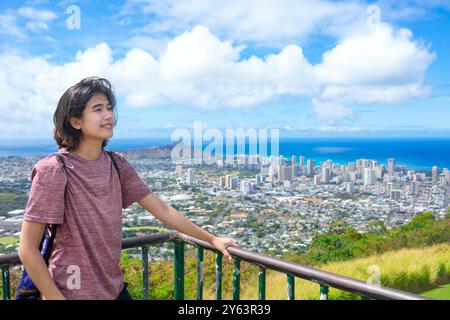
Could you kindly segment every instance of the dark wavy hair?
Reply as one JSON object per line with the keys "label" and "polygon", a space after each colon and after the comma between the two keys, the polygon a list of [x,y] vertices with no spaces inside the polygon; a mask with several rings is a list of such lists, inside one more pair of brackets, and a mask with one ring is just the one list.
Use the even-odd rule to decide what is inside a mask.
{"label": "dark wavy hair", "polygon": [[[70,150],[74,150],[78,148],[82,135],[82,131],[73,127],[70,123],[70,119],[73,117],[80,119],[88,101],[97,93],[103,93],[108,100],[115,114],[115,124],[117,124],[118,117],[116,107],[116,99],[110,82],[104,78],[92,77],[88,77],[68,89],[61,97],[59,101],[53,117],[53,121],[55,126],[54,131],[54,138],[60,148],[64,147]],[[107,145],[108,141],[106,138],[102,144],[102,149]]]}

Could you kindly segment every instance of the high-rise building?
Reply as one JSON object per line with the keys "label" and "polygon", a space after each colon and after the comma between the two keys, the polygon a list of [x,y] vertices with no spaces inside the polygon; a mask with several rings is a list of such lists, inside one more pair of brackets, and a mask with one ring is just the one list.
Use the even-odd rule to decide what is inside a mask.
{"label": "high-rise building", "polygon": [[182,175],[182,171],[183,171],[182,165],[176,165],[175,172],[177,175]]}
{"label": "high-rise building", "polygon": [[414,195],[418,195],[420,191],[420,186],[419,182],[415,181],[411,181],[413,182],[410,182],[410,194]]}
{"label": "high-rise building", "polygon": [[389,196],[390,196],[390,193],[393,188],[393,184],[392,182],[388,182],[386,185],[385,191],[386,189],[386,195]]}
{"label": "high-rise building", "polygon": [[191,186],[193,182],[192,170],[190,167],[188,170],[187,168],[186,177],[186,184],[189,186]]}
{"label": "high-rise building", "polygon": [[226,183],[226,188],[229,190],[234,189],[233,186],[233,179],[234,177],[230,175],[226,175],[225,177]]}
{"label": "high-rise building", "polygon": [[249,194],[254,192],[254,186],[251,182],[247,181],[243,181],[241,184],[240,189],[241,192],[245,195]]}
{"label": "high-rise building", "polygon": [[450,183],[450,170],[449,170],[446,168],[443,169],[444,178],[447,183]]}
{"label": "high-rise building", "polygon": [[383,185],[380,183],[376,183],[375,186],[375,194],[378,195],[382,194],[384,192]]}
{"label": "high-rise building", "polygon": [[387,165],[388,175],[390,176],[394,176],[395,168],[395,159],[393,158],[389,158],[388,161]]}
{"label": "high-rise building", "polygon": [[391,190],[390,193],[390,199],[395,200],[400,200],[401,195],[401,191],[399,190]]}
{"label": "high-rise building", "polygon": [[314,175],[313,181],[315,185],[319,185],[321,180],[321,176],[319,175]]}
{"label": "high-rise building", "polygon": [[277,171],[278,173],[278,180],[281,180],[281,173],[282,167],[284,164],[284,157],[282,156],[280,156],[279,159]]}
{"label": "high-rise building", "polygon": [[296,157],[297,156],[293,155],[291,161],[292,174],[292,178],[293,180],[296,175],[296,171],[298,170],[296,170],[297,166],[296,161]]}
{"label": "high-rise building", "polygon": [[307,175],[311,176],[312,175],[314,174],[315,161],[311,159],[308,159],[307,162]]}
{"label": "high-rise building", "polygon": [[293,179],[292,174],[292,170],[291,166],[282,166],[281,169],[280,182],[288,181],[292,181]]}
{"label": "high-rise building", "polygon": [[237,177],[232,177],[231,180],[231,189],[237,189],[238,187],[239,182],[239,178]]}
{"label": "high-rise building", "polygon": [[438,168],[437,166],[433,166],[432,171],[432,182],[433,184],[437,184],[438,180],[438,172],[439,174]]}
{"label": "high-rise building", "polygon": [[365,167],[364,170],[363,181],[364,185],[374,185],[376,181],[375,171],[376,170]]}
{"label": "high-rise building", "polygon": [[384,165],[379,165],[381,166],[376,166],[374,170],[375,170],[375,172],[376,178],[381,180],[383,179]]}
{"label": "high-rise building", "polygon": [[300,167],[303,167],[305,165],[304,160],[304,156],[301,155],[299,159],[300,163],[299,162]]}
{"label": "high-rise building", "polygon": [[330,168],[328,167],[324,167],[322,170],[322,177],[321,179],[322,183],[327,184],[330,182]]}
{"label": "high-rise building", "polygon": [[352,182],[345,182],[345,186],[347,194],[348,193],[353,193],[354,191],[354,186]]}
{"label": "high-rise building", "polygon": [[226,186],[226,176],[221,176],[220,179],[220,186],[221,188],[225,188]]}
{"label": "high-rise building", "polygon": [[350,161],[347,165],[347,171],[350,172],[354,172],[356,169],[355,163],[351,162]]}
{"label": "high-rise building", "polygon": [[261,184],[265,182],[265,177],[262,175],[256,175],[255,177],[256,183]]}

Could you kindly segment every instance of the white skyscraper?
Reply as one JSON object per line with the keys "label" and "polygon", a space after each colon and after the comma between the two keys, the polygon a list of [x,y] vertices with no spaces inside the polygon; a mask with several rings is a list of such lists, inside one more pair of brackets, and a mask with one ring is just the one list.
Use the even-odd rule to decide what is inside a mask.
{"label": "white skyscraper", "polygon": [[363,181],[364,185],[374,185],[376,181],[375,170],[373,169],[368,168],[364,168],[364,170]]}
{"label": "white skyscraper", "polygon": [[449,170],[446,168],[444,168],[443,171],[444,177],[446,182],[449,183],[450,183],[450,170]]}
{"label": "white skyscraper", "polygon": [[352,194],[354,191],[354,186],[352,182],[345,182],[345,184],[346,192]]}
{"label": "white skyscraper", "polygon": [[433,166],[432,171],[432,182],[433,184],[437,184],[438,180],[438,172],[439,174],[438,168],[437,166]]}
{"label": "white skyscraper", "polygon": [[386,189],[386,195],[389,196],[390,196],[390,193],[393,188],[393,183],[389,182],[386,184],[386,186],[385,191]]}
{"label": "white skyscraper", "polygon": [[299,162],[300,167],[303,167],[305,165],[304,160],[304,156],[301,155],[299,159],[300,163]]}
{"label": "white skyscraper", "polygon": [[191,186],[193,182],[192,169],[190,168],[188,168],[186,174],[186,184],[189,186]]}

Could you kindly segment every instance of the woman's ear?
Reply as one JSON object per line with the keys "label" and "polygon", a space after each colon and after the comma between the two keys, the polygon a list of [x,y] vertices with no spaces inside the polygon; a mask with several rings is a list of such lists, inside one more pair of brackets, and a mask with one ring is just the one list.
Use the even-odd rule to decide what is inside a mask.
{"label": "woman's ear", "polygon": [[78,129],[76,130],[80,130],[81,128],[81,123],[80,119],[79,119],[75,117],[71,117],[69,121],[73,128]]}

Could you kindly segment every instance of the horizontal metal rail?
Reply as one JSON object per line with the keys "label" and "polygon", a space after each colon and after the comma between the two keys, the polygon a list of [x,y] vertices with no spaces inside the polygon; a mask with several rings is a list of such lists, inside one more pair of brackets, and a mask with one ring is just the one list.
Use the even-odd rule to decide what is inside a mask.
{"label": "horizontal metal rail", "polygon": [[[429,300],[429,298],[396,289],[374,285],[355,279],[278,259],[237,247],[228,247],[228,251],[235,259],[233,282],[233,299],[239,299],[240,270],[240,260],[245,261],[259,266],[258,286],[259,290],[258,296],[261,300],[265,299],[266,268],[287,274],[288,292],[288,299],[294,300],[295,283],[294,277],[300,278],[320,284],[320,299],[328,299],[328,288],[331,287],[360,295],[366,299],[411,300]],[[217,254],[216,261],[216,299],[222,299],[222,254],[208,243],[177,232],[162,233],[128,238],[124,238],[122,242],[122,249],[142,247],[144,298],[148,299],[148,245],[169,242],[175,242],[174,277],[175,286],[174,299],[184,299],[184,243],[190,244],[198,247],[197,263],[198,261],[197,299],[202,299],[203,281],[203,249],[213,251]],[[0,264],[2,268],[3,294],[9,296],[9,266],[20,265],[20,260],[17,254],[0,255]]]}

